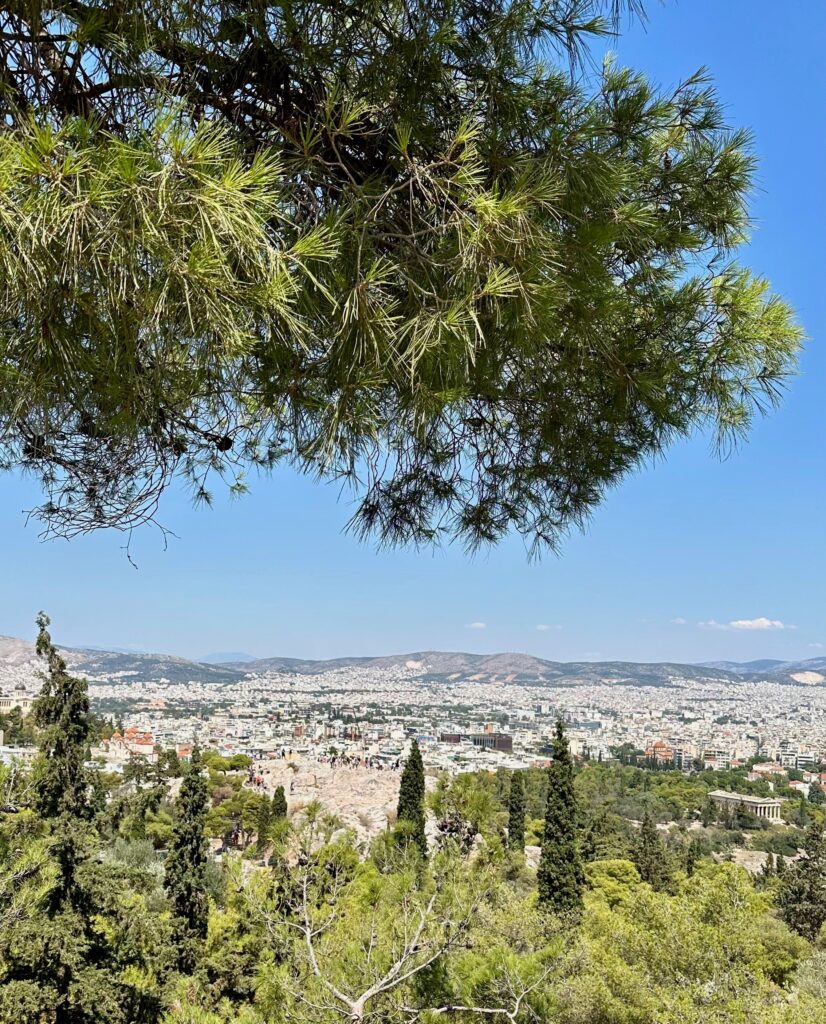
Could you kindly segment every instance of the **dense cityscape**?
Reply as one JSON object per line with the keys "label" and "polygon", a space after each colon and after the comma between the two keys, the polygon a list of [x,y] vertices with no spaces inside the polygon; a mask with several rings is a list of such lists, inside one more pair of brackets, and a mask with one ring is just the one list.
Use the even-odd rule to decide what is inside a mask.
{"label": "dense cityscape", "polygon": [[[606,682],[557,687],[508,681],[434,679],[425,663],[386,668],[348,667],[316,674],[252,673],[236,683],[148,681],[140,678],[88,676],[92,706],[145,738],[138,752],[151,754],[153,747],[187,750],[197,743],[229,755],[241,752],[260,759],[283,752],[309,757],[334,751],[388,765],[398,759],[411,736],[418,740],[427,766],[454,772],[496,767],[519,768],[546,761],[556,718],[564,719],[574,755],[602,761],[624,746],[686,772],[704,768],[730,769],[755,758],[804,771],[826,759],[826,686],[732,681],[711,676],[705,682],[674,677],[668,686],[643,687]],[[5,667],[0,678],[0,711],[19,703],[27,711],[37,686],[31,662]],[[106,763],[123,761],[123,747],[116,745],[96,752]]]}

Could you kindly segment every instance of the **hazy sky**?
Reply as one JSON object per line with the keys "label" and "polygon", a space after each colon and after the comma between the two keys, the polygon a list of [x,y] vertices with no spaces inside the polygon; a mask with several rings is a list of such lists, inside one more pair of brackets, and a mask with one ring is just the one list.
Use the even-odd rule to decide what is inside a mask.
{"label": "hazy sky", "polygon": [[457,548],[431,552],[377,552],[341,532],[350,512],[335,487],[317,485],[284,471],[267,480],[252,480],[252,496],[208,510],[192,510],[183,495],[170,495],[160,510],[164,523],[178,535],[164,551],[161,536],[149,529],[132,542],[137,570],[128,563],[118,534],[43,544],[21,511],[38,503],[35,489],[10,476],[0,477],[0,635],[32,636],[35,613],[43,606],[53,618],[55,636],[62,643],[128,647],[196,656],[222,651],[319,657],[428,649],[520,650],[555,659],[603,658],[698,660],[717,658],[804,658],[826,654],[826,514],[826,355],[822,344],[826,307],[826,133],[821,105],[826,88],[826,4],[800,0],[669,0],[650,4],[650,22],[627,33],[615,47],[622,62],[641,68],[665,86],[707,64],[727,105],[731,124],[752,127],[760,160],[760,191],[754,198],[755,235],[746,260],[795,305],[810,337],[801,367],[780,412],[757,425],[748,444],[723,464],[715,461],[702,437],[672,449],[666,460],[625,481],[594,516],[586,534],[571,537],[556,556],[531,565],[518,538],[472,561]]}

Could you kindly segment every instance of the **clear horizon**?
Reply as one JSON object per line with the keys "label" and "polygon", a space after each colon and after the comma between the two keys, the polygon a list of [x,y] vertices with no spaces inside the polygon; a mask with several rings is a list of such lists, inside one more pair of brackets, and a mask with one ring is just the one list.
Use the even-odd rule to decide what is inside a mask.
{"label": "clear horizon", "polygon": [[[335,486],[319,485],[284,468],[268,479],[250,479],[251,494],[234,503],[217,493],[215,508],[193,510],[184,492],[169,493],[159,518],[174,534],[165,551],[162,534],[148,528],[133,537],[131,565],[119,533],[42,544],[24,514],[39,498],[31,482],[5,474],[0,509],[0,633],[31,639],[36,612],[43,607],[53,619],[55,638],[68,646],[128,647],[193,658],[215,650],[249,651],[252,655],[320,658],[426,650],[525,651],[550,660],[703,661],[804,660],[826,654],[823,581],[826,576],[823,511],[826,506],[826,404],[822,399],[826,360],[822,344],[826,305],[822,276],[826,260],[826,198],[817,169],[826,165],[826,136],[812,129],[807,97],[823,96],[826,78],[820,43],[826,34],[826,5],[791,4],[768,31],[769,4],[696,2],[651,7],[647,24],[632,26],[614,45],[620,61],[644,71],[666,88],[706,64],[724,102],[732,125],[752,128],[759,162],[759,189],[753,198],[754,240],[740,255],[795,307],[810,339],[780,409],[755,425],[748,442],[724,462],[715,460],[703,436],[674,446],[657,464],[630,477],[610,494],[582,534],[569,537],[556,555],[532,565],[517,537],[471,560],[458,547],[435,551],[378,551],[341,532],[352,510]],[[765,71],[783,67],[782,79]]]}

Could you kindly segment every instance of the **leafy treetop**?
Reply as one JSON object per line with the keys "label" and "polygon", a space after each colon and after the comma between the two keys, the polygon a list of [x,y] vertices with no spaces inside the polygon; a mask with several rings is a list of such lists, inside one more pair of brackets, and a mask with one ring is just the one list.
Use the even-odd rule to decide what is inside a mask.
{"label": "leafy treetop", "polygon": [[720,103],[703,72],[662,93],[638,73],[608,64],[593,86],[570,75],[570,59],[611,26],[600,0],[382,0],[361,5],[357,19],[348,4],[98,2],[14,5],[0,13],[0,51],[7,74],[0,101],[6,124],[0,142],[0,465],[36,474],[47,496],[39,511],[48,531],[66,535],[107,526],[129,529],[155,517],[161,493],[180,474],[204,502],[216,473],[240,493],[246,471],[286,462],[307,473],[349,481],[361,499],[351,526],[386,543],[428,543],[448,536],[474,548],[516,529],[537,552],[583,521],[610,486],[677,437],[710,425],[721,444],[746,430],[755,412],[775,403],[801,337],[790,310],[762,281],[730,261],[748,231],[747,199],[755,169],[747,133],[726,128]]}

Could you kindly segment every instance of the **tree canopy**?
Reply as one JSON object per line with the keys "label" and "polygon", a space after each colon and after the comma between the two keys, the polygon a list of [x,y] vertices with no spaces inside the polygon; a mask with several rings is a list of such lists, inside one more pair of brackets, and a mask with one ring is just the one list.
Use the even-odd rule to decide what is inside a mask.
{"label": "tree canopy", "polygon": [[726,127],[720,102],[703,72],[664,92],[636,72],[608,64],[601,73],[572,74],[589,41],[612,27],[600,0],[382,0],[353,9],[345,4],[98,2],[12,5],[0,14],[4,126],[0,139],[0,465],[36,474],[46,494],[39,513],[48,532],[66,535],[108,526],[126,529],[155,518],[163,490],[180,475],[205,502],[216,475],[239,493],[250,471],[285,463],[317,476],[348,481],[359,499],[351,527],[386,544],[457,538],[473,548],[518,530],[533,551],[554,545],[565,530],[580,524],[608,488],[679,435],[710,427],[721,444],[746,430],[755,412],[775,403],[801,337],[789,309],[762,280],[731,261],[748,230],[747,201],[755,169],[748,133]]}

